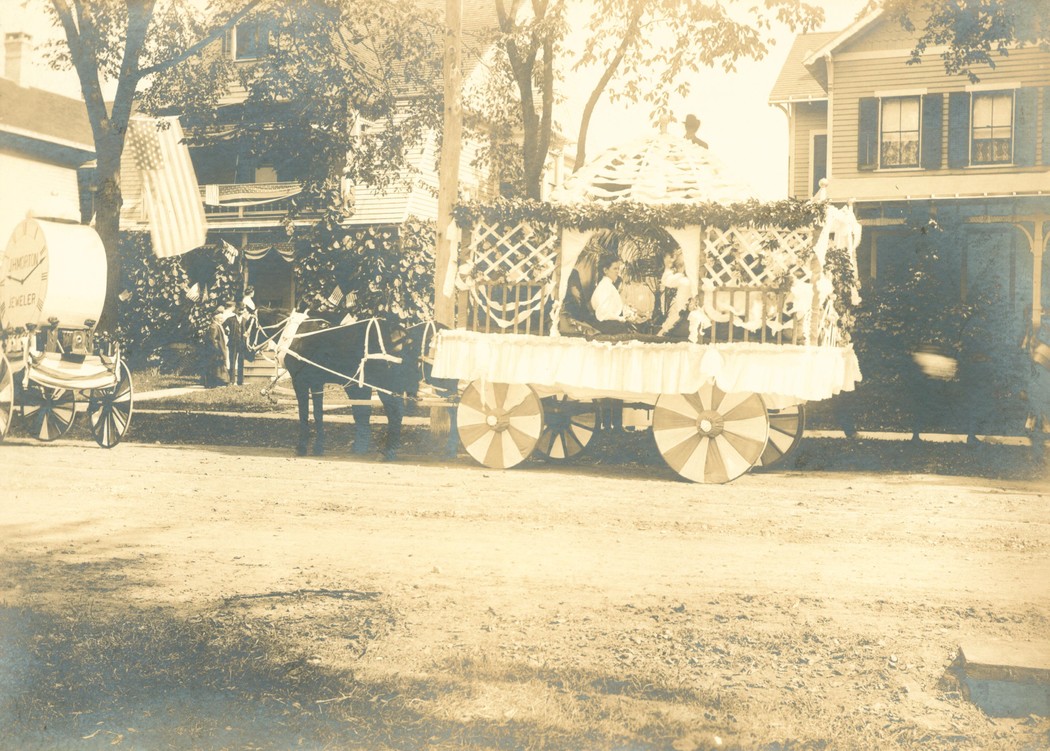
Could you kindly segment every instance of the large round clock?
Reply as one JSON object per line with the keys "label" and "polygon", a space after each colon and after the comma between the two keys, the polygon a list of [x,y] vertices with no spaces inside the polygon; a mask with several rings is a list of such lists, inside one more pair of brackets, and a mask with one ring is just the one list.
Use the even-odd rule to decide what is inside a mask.
{"label": "large round clock", "polygon": [[82,328],[87,320],[98,320],[106,290],[106,267],[105,252],[100,239],[92,227],[44,221],[30,218],[16,226],[0,259],[0,328],[25,328],[29,325],[43,325],[54,317],[62,328]]}

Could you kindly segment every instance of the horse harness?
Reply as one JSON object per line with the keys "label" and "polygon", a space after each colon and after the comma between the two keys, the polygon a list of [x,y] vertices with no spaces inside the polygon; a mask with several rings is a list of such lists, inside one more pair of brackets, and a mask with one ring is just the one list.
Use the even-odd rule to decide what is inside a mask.
{"label": "horse harness", "polygon": [[[379,323],[380,319],[376,317],[328,326],[304,333],[297,333],[298,326],[305,322],[316,321],[327,323],[324,319],[304,318],[297,320],[293,318],[288,319],[288,325],[294,325],[296,330],[292,331],[283,352],[278,349],[278,357],[290,355],[299,361],[342,379],[346,379],[342,386],[356,385],[393,396],[399,395],[387,389],[365,382],[365,365],[370,361],[381,361],[397,364],[403,363],[403,358],[389,353]],[[368,325],[364,339],[364,352],[354,375],[348,376],[311,360],[290,348],[291,341],[361,325]],[[426,327],[423,334],[425,346],[427,334],[435,327],[431,321],[408,327],[407,331],[421,325]],[[371,335],[374,330],[380,351],[374,352],[370,350]]]}

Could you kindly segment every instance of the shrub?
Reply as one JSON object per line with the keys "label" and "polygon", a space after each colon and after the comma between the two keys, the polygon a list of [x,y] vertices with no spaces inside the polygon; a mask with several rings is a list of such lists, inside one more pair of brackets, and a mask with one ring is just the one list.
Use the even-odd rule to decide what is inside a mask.
{"label": "shrub", "polygon": [[[174,344],[195,345],[202,341],[215,306],[234,296],[239,284],[237,270],[218,249],[207,247],[197,249],[184,256],[162,259],[154,256],[148,233],[122,233],[120,246],[122,277],[121,289],[118,295],[118,320],[115,338],[120,344],[133,369],[161,365],[160,350]],[[180,367],[187,367],[188,350],[184,347],[180,353]],[[192,285],[197,284],[197,298],[191,300]],[[192,268],[194,278],[188,273],[187,268]]]}

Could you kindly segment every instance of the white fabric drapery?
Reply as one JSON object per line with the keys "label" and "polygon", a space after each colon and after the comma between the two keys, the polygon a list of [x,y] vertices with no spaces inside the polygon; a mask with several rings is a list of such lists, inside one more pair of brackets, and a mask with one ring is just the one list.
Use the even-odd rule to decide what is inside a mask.
{"label": "white fabric drapery", "polygon": [[685,272],[691,283],[691,295],[695,295],[699,288],[699,281],[702,251],[701,234],[701,228],[695,224],[680,228],[667,227],[666,230],[677,243],[682,252],[685,265]]}
{"label": "white fabric drapery", "polygon": [[462,330],[446,330],[439,333],[434,377],[504,383],[526,383],[555,390],[607,392],[629,397],[652,398],[660,394],[695,393],[705,382],[712,381],[725,392],[747,391],[806,401],[821,400],[854,388],[862,377],[853,347],[820,347],[766,344],[714,344],[588,341],[580,338],[516,335],[490,335]]}

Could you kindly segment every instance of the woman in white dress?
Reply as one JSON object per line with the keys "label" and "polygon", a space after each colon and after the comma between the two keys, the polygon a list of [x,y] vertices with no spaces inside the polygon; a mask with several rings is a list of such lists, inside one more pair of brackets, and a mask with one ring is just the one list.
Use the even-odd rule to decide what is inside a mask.
{"label": "woman in white dress", "polygon": [[[667,310],[666,317],[658,333],[662,336],[668,336],[683,320],[683,314],[687,313],[688,304],[691,296],[691,284],[685,272],[685,263],[681,250],[676,250],[665,253],[664,258],[664,270],[661,280],[661,288],[665,294],[671,294],[672,298]],[[687,333],[683,325],[680,333]]]}
{"label": "woman in white dress", "polygon": [[628,324],[636,319],[637,315],[623,300],[616,285],[622,275],[624,264],[618,257],[609,255],[601,259],[598,265],[600,280],[591,297],[590,303],[595,315],[598,329],[604,334],[616,334],[627,333],[632,329]]}

